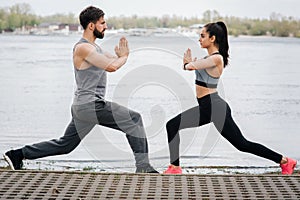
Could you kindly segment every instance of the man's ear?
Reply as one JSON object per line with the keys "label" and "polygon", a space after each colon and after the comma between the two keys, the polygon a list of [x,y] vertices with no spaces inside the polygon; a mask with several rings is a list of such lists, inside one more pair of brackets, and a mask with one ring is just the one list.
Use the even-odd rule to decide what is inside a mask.
{"label": "man's ear", "polygon": [[91,22],[88,24],[88,28],[93,31],[94,30],[95,24]]}

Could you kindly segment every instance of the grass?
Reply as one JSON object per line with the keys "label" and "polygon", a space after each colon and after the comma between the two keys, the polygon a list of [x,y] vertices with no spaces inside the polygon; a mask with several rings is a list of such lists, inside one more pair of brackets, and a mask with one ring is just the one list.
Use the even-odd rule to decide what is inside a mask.
{"label": "grass", "polygon": [[6,167],[0,167],[0,170],[10,170],[10,167],[8,166]]}

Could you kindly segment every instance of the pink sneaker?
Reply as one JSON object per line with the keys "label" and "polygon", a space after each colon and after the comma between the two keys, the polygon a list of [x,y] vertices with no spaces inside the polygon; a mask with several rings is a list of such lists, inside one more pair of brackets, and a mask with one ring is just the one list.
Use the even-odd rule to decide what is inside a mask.
{"label": "pink sneaker", "polygon": [[287,158],[287,163],[283,164],[280,164],[280,166],[282,170],[282,174],[290,175],[292,174],[297,163],[297,161],[293,159],[289,158]]}
{"label": "pink sneaker", "polygon": [[166,170],[165,170],[163,174],[182,174],[182,168],[180,166],[176,167],[173,165],[169,165],[168,169]]}

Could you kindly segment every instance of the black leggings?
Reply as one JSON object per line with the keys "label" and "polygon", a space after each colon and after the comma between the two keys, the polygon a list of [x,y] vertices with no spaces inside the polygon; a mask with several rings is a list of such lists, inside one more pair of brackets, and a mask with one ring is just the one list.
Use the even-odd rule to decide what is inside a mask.
{"label": "black leggings", "polygon": [[216,128],[221,134],[225,138],[234,146],[239,150],[243,152],[251,153],[256,155],[273,161],[279,164],[283,156],[275,152],[260,144],[254,143],[249,141],[244,138],[241,132],[231,116],[231,110],[229,106],[216,92],[198,99],[198,103],[199,105],[185,111],[174,118],[168,121],[166,126],[167,130],[171,164],[179,166],[179,142],[180,144],[179,130],[187,128],[196,127],[201,126],[213,122]]}

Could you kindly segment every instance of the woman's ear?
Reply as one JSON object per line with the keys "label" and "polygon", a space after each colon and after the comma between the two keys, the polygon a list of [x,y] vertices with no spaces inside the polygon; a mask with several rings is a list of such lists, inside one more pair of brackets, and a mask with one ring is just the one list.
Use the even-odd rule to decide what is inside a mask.
{"label": "woman's ear", "polygon": [[210,36],[210,40],[213,44],[215,42],[216,38],[214,35],[211,37]]}

